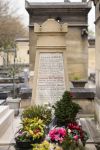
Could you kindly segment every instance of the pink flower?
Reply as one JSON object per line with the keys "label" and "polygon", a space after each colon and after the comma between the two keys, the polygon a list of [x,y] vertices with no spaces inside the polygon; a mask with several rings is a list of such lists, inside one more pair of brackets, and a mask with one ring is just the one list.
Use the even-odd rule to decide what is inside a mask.
{"label": "pink flower", "polygon": [[66,134],[66,130],[63,128],[54,128],[56,129],[52,129],[49,133],[49,136],[52,141],[57,141],[61,143],[63,140]]}
{"label": "pink flower", "polygon": [[76,135],[73,137],[75,141],[77,141],[79,137],[77,136],[79,135]]}
{"label": "pink flower", "polygon": [[61,134],[63,136],[67,135],[66,134],[66,130],[63,128],[59,128],[58,130],[59,134]]}

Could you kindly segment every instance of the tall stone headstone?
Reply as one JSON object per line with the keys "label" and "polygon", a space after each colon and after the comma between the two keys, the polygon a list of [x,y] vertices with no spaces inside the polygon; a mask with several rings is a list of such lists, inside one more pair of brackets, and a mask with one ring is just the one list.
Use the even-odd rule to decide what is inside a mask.
{"label": "tall stone headstone", "polygon": [[54,103],[61,98],[62,95],[65,90],[69,90],[68,73],[67,68],[67,64],[66,57],[67,59],[66,52],[66,44],[65,37],[67,33],[68,29],[67,24],[60,24],[56,21],[53,19],[48,19],[48,20],[44,22],[41,26],[37,24],[34,25],[34,32],[35,32],[37,36],[36,53],[35,67],[34,78],[32,96],[32,104],[38,104],[42,105],[43,104]]}

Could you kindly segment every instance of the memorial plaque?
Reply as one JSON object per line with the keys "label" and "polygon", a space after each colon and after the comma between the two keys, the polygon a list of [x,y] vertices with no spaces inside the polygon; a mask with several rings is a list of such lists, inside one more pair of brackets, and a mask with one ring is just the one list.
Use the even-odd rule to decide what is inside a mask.
{"label": "memorial plaque", "polygon": [[62,95],[65,90],[65,83],[64,66],[63,54],[62,52],[60,53],[56,53],[52,52],[50,53],[40,53],[39,58],[39,64],[38,75],[36,95],[36,100],[38,104],[41,104],[54,103],[61,98]]}

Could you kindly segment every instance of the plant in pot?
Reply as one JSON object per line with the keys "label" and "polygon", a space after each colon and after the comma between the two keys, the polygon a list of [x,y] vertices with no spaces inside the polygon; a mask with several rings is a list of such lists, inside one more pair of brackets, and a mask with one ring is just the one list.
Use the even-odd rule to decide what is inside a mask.
{"label": "plant in pot", "polygon": [[28,149],[26,150],[32,149],[32,144],[34,144],[42,142],[44,140],[45,132],[45,125],[42,120],[37,118],[31,119],[26,118],[22,120],[22,128],[18,130],[18,131],[15,137],[16,144],[15,146],[16,150],[18,149],[20,150],[24,150]]}
{"label": "plant in pot", "polygon": [[31,143],[32,145],[32,136],[28,133],[30,132],[26,131],[22,128],[21,129],[20,128],[16,134],[15,141],[16,141],[16,145],[15,146],[16,150],[19,148],[20,149],[31,149],[32,147]]}
{"label": "plant in pot", "polygon": [[74,87],[79,88],[77,87],[82,88],[84,88],[86,83],[88,82],[86,80],[82,80],[80,77],[76,76],[74,76],[73,80],[71,80],[72,83]]}
{"label": "plant in pot", "polygon": [[73,102],[72,101],[72,96],[71,92],[67,91],[65,91],[61,99],[55,103],[54,107],[53,105],[54,110],[54,114],[57,120],[57,126],[66,126],[67,124],[76,120],[76,116],[79,111],[81,108],[82,107],[78,106],[80,105]]}
{"label": "plant in pot", "polygon": [[41,105],[35,105],[33,106],[32,106],[24,110],[21,117],[23,118],[21,119],[28,118],[33,119],[37,117],[42,120],[45,125],[48,126],[50,123],[52,119],[52,117],[51,108],[50,110],[47,106],[43,105],[39,106]]}

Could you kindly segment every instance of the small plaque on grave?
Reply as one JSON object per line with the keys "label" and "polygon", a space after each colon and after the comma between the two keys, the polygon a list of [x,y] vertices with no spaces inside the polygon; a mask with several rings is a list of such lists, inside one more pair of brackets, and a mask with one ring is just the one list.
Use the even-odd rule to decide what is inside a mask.
{"label": "small plaque on grave", "polygon": [[54,103],[61,98],[62,95],[65,90],[65,80],[64,67],[63,52],[58,53],[52,52],[45,53],[41,52],[39,55],[39,61],[38,78],[37,82],[36,99],[37,103],[40,104]]}

